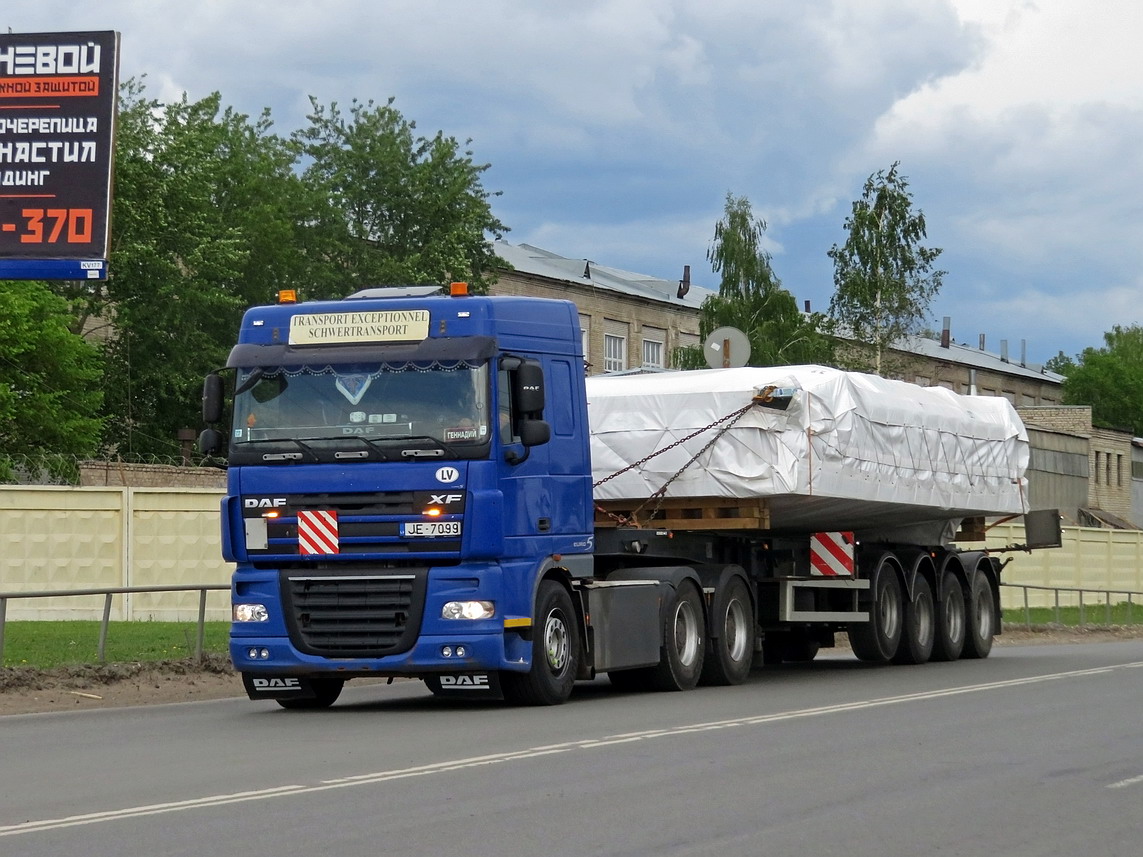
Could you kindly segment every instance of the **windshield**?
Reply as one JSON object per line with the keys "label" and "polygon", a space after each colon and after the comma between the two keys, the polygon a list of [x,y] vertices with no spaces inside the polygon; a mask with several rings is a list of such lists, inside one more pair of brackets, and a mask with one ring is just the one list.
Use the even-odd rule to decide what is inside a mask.
{"label": "windshield", "polygon": [[488,440],[489,422],[487,365],[459,364],[453,366],[409,364],[394,366],[383,364],[342,364],[331,366],[269,367],[241,370],[237,376],[234,413],[233,442],[241,443],[265,441],[303,441],[360,438],[368,441],[409,438],[429,438],[443,445],[481,445]]}

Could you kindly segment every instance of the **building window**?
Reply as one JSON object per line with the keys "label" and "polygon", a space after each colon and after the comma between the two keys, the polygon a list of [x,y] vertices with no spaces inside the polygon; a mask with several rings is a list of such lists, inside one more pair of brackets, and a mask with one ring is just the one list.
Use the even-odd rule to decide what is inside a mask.
{"label": "building window", "polygon": [[579,314],[579,321],[581,328],[581,344],[586,365],[590,366],[590,335],[591,319],[589,315]]}
{"label": "building window", "polygon": [[1102,453],[1098,451],[1095,451],[1094,456],[1095,461],[1094,472],[1094,482],[1098,485],[1100,481],[1101,471],[1101,461]]}
{"label": "building window", "polygon": [[626,337],[611,334],[604,334],[604,372],[614,372],[626,370]]}
{"label": "building window", "polygon": [[642,366],[645,368],[663,368],[663,342],[658,340],[644,338],[642,345]]}
{"label": "building window", "polygon": [[929,386],[931,382],[931,378],[927,376],[917,375],[915,378],[915,384],[920,386],[925,387]]}

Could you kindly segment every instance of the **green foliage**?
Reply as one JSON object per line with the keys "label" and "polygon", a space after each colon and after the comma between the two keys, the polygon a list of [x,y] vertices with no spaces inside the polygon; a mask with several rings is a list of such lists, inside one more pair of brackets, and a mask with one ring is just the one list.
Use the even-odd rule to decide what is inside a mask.
{"label": "green foliage", "polygon": [[1143,327],[1133,325],[1125,327],[1118,325],[1104,335],[1105,346],[1101,348],[1085,348],[1075,363],[1065,358],[1056,360],[1055,364],[1064,375],[1063,396],[1066,405],[1091,405],[1093,423],[1106,427],[1129,430],[1136,436],[1143,436]]}
{"label": "green foliage", "polygon": [[868,345],[873,357],[871,368],[880,373],[882,354],[890,345],[908,334],[916,333],[928,321],[930,304],[940,290],[944,273],[932,266],[942,250],[922,247],[919,242],[926,237],[925,219],[921,211],[914,212],[906,178],[898,173],[899,162],[894,162],[888,172],[878,171],[865,180],[862,199],[854,201],[851,214],[844,222],[848,237],[843,246],[834,245],[828,253],[835,266],[835,292],[830,305],[830,315],[855,342]]}
{"label": "green foliage", "polygon": [[393,98],[383,105],[353,101],[347,117],[335,102],[326,107],[311,99],[310,126],[294,135],[305,157],[310,160],[303,179],[331,203],[319,211],[312,228],[331,262],[331,279],[322,286],[328,295],[343,295],[347,282],[358,286],[382,283],[442,283],[464,279],[477,291],[486,291],[495,258],[487,236],[499,238],[508,230],[492,213],[488,194],[480,180],[489,165],[478,165],[456,139],[439,132],[432,138],[415,135],[415,126],[393,107]]}
{"label": "green foliage", "polygon": [[[833,362],[832,341],[825,330],[820,313],[807,317],[800,312],[795,298],[783,288],[771,265],[771,256],[763,247],[764,221],[755,218],[748,199],[727,194],[723,218],[716,225],[714,237],[707,255],[714,271],[721,275],[719,294],[708,298],[701,308],[700,335],[704,338],[719,327],[730,326],[739,328],[747,335],[752,349],[748,365],[763,366]],[[674,359],[679,368],[705,368],[706,364],[700,347],[677,349]]]}
{"label": "green foliage", "polygon": [[[69,329],[72,319],[66,302],[52,293],[45,284],[33,281],[0,281],[0,454],[25,457],[35,466],[49,452],[62,452],[77,455],[89,455],[97,449],[102,427],[99,412],[101,397],[99,382],[101,371],[97,350]],[[0,479],[11,475],[0,472]]]}

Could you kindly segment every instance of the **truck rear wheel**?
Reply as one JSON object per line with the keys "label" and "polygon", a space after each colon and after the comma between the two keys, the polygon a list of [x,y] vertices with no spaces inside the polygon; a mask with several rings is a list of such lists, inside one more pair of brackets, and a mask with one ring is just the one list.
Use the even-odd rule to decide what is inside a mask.
{"label": "truck rear wheel", "polygon": [[662,656],[659,665],[654,668],[654,682],[656,689],[669,691],[693,689],[701,676],[706,641],[704,617],[701,598],[698,592],[692,584],[683,582],[675,591],[667,610],[664,622]]}
{"label": "truck rear wheel", "polygon": [[345,683],[344,679],[312,679],[310,683],[313,689],[314,695],[306,698],[280,698],[275,700],[282,708],[290,710],[311,710],[324,709],[333,705],[340,695]]}
{"label": "truck rear wheel", "polygon": [[966,627],[966,608],[963,588],[957,575],[949,570],[942,575],[936,617],[936,631],[931,659],[935,661],[955,661],[960,657],[965,645]]}
{"label": "truck rear wheel", "polygon": [[992,648],[995,631],[994,613],[995,609],[995,600],[991,584],[986,574],[978,570],[973,578],[968,599],[967,630],[962,658],[987,658]]}
{"label": "truck rear wheel", "polygon": [[878,563],[873,582],[873,601],[870,607],[870,620],[863,623],[851,623],[848,627],[849,638],[854,654],[861,660],[876,663],[887,663],[895,656],[901,640],[903,621],[902,589],[895,562],[886,554]]}
{"label": "truck rear wheel", "polygon": [[927,579],[922,574],[917,574],[914,581],[912,599],[905,603],[903,630],[899,647],[894,659],[894,663],[909,664],[923,664],[929,660],[934,647],[936,618],[932,589]]}
{"label": "truck rear wheel", "polygon": [[580,646],[577,620],[571,598],[566,589],[555,580],[544,580],[540,585],[537,597],[533,635],[532,665],[528,673],[502,672],[500,676],[503,695],[509,703],[535,706],[560,704],[569,699],[577,673]]}
{"label": "truck rear wheel", "polygon": [[736,685],[742,683],[749,675],[753,658],[753,635],[754,625],[752,604],[747,586],[740,577],[735,576],[730,579],[722,592],[717,592],[711,617],[712,635],[707,642],[708,646],[702,667],[701,683],[709,685]]}

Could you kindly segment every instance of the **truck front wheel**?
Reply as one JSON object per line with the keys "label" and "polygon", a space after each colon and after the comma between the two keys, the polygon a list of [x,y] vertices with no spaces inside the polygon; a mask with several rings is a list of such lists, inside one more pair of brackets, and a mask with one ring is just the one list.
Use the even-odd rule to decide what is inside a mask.
{"label": "truck front wheel", "polygon": [[346,681],[342,679],[312,679],[313,696],[305,698],[279,698],[275,700],[282,708],[292,710],[312,710],[329,708],[338,699]]}
{"label": "truck front wheel", "polygon": [[537,597],[533,635],[532,666],[528,673],[501,672],[501,685],[505,700],[514,704],[538,706],[561,704],[569,698],[577,674],[580,645],[577,620],[571,598],[566,589],[556,581],[546,579],[540,585]]}

